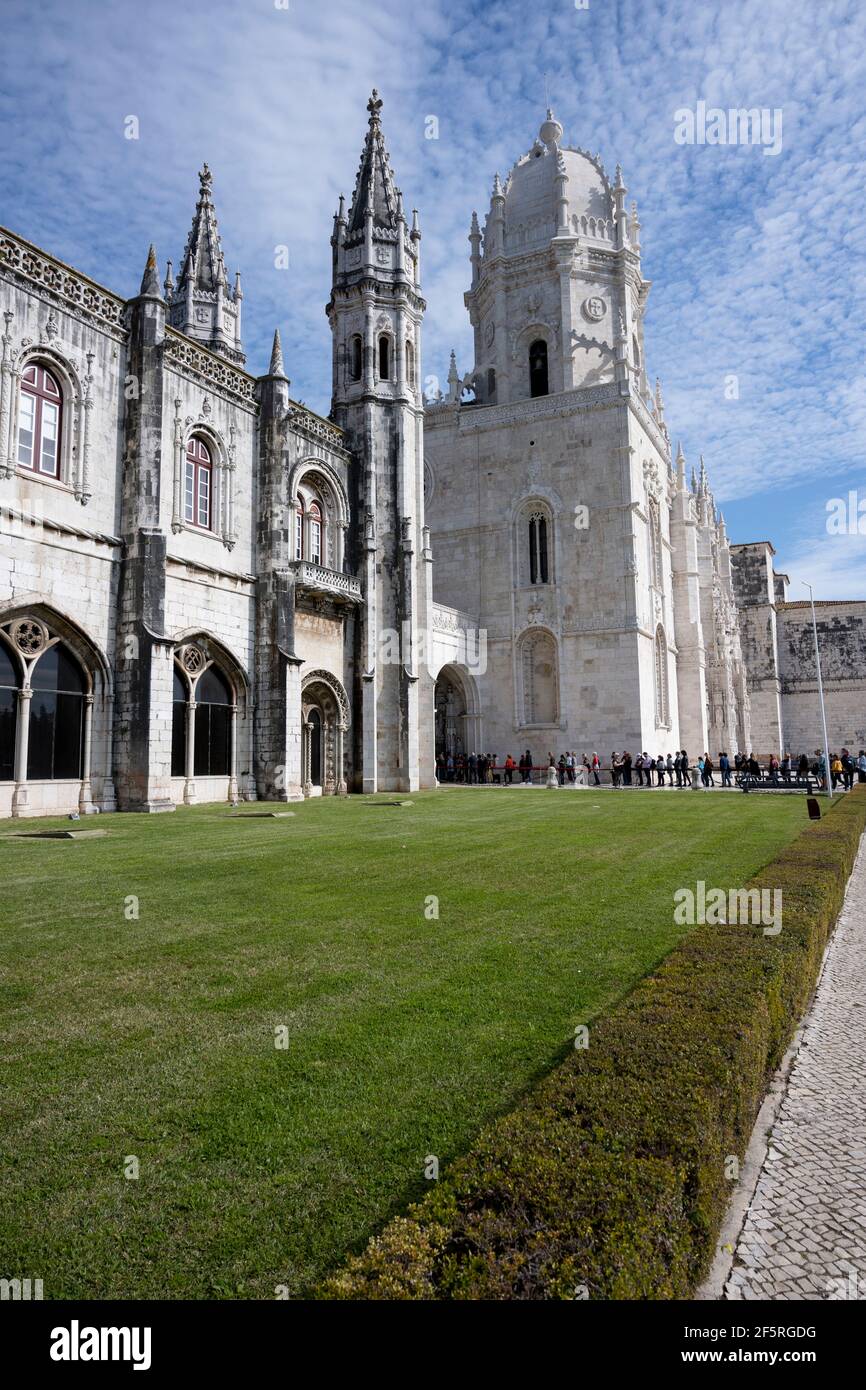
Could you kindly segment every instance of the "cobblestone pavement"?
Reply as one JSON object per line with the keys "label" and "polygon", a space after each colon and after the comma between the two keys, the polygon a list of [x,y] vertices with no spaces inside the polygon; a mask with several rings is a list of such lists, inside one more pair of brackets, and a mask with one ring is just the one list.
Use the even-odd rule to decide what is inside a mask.
{"label": "cobblestone pavement", "polygon": [[725,1286],[724,1298],[797,1300],[866,1299],[866,844],[864,839],[804,1032],[769,1139],[769,1147],[736,1249],[733,1268]]}

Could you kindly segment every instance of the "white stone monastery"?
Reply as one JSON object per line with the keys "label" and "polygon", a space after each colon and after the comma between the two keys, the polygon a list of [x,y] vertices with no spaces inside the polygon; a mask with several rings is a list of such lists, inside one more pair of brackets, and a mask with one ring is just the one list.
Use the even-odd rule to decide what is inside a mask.
{"label": "white stone monastery", "polygon": [[[292,400],[278,336],[264,376],[245,370],[240,276],[228,277],[206,165],[180,270],[160,283],[152,247],[138,295],[127,301],[9,231],[0,229],[0,816],[99,810],[169,810],[184,803],[433,787],[436,751],[534,753],[600,751],[811,751],[821,742],[810,608],[789,602],[768,541],[730,545],[703,466],[689,477],[681,448],[673,452],[660,389],[649,385],[643,325],[650,283],[643,278],[637,213],[618,169],[611,183],[597,157],[567,146],[552,112],[503,185],[497,175],[484,228],[471,216],[469,312],[475,335],[475,366],[461,377],[452,356],[448,396],[422,397],[420,229],[393,181],[375,93],[350,209],[341,198],[332,231],[333,400],[327,421]],[[866,602],[818,605],[831,743],[866,746]]]}

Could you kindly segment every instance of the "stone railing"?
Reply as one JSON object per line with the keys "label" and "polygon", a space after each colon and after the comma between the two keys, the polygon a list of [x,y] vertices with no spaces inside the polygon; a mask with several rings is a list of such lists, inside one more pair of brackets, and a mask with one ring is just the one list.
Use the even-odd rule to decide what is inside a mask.
{"label": "stone railing", "polygon": [[319,594],[340,597],[351,602],[360,602],[362,597],[360,582],[352,576],[308,561],[293,561],[288,568],[294,575],[297,588]]}
{"label": "stone railing", "polygon": [[81,318],[119,337],[127,332],[123,320],[124,301],[120,297],[6,229],[0,228],[0,267],[28,281],[53,297],[63,308],[74,312]]}

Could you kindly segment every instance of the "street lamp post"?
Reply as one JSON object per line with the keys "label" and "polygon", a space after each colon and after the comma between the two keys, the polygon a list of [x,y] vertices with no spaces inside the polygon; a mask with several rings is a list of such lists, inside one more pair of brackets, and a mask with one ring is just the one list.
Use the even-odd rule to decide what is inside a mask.
{"label": "street lamp post", "polygon": [[832,786],[828,736],[818,640],[817,624],[812,586],[804,581],[800,581],[809,589],[812,615],[818,688],[823,730],[826,785],[827,796],[832,796]]}

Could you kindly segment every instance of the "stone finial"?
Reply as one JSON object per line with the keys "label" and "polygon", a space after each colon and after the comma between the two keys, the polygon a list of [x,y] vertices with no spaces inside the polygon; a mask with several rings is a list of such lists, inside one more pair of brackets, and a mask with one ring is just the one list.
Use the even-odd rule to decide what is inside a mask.
{"label": "stone finial", "polygon": [[558,145],[563,136],[563,128],[561,124],[555,117],[552,109],[548,106],[545,120],[540,128],[539,137],[543,144],[548,147]]}
{"label": "stone finial", "polygon": [[163,286],[165,299],[170,303],[174,292],[173,265],[172,261],[169,259],[166,264],[166,275]]}
{"label": "stone finial", "polygon": [[379,123],[381,110],[383,103],[376,88],[374,88],[367,104],[367,109],[369,113],[369,124],[372,126]]}
{"label": "stone finial", "polygon": [[158,271],[155,247],[151,243],[141,284],[140,295],[161,299],[158,277]]}
{"label": "stone finial", "polygon": [[241,301],[243,298],[243,292],[241,286],[241,274],[239,270],[236,270],[233,297],[235,302]]}
{"label": "stone finial", "polygon": [[286,379],[279,328],[275,328],[272,351],[268,376]]}

